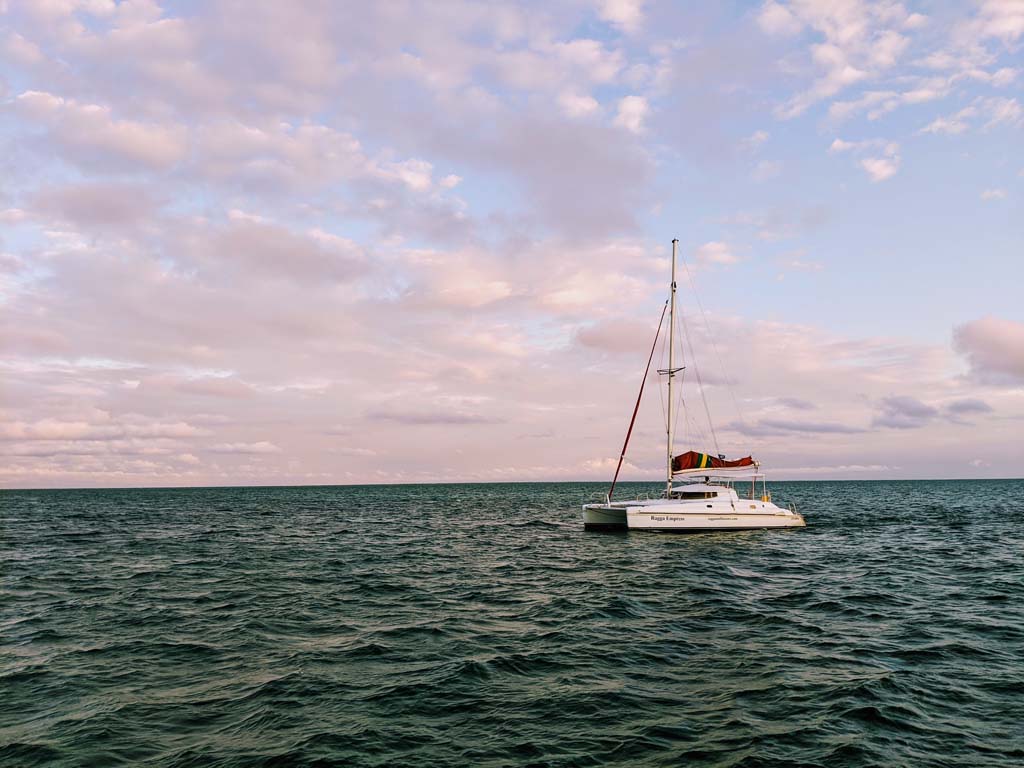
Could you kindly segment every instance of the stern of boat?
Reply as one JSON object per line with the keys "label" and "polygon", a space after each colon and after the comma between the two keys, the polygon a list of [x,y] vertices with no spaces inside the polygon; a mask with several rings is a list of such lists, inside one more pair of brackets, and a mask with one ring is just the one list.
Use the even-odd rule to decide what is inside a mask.
{"label": "stern of boat", "polygon": [[626,514],[626,509],[622,507],[616,507],[606,504],[595,503],[583,505],[584,530],[605,531],[619,531],[628,529]]}

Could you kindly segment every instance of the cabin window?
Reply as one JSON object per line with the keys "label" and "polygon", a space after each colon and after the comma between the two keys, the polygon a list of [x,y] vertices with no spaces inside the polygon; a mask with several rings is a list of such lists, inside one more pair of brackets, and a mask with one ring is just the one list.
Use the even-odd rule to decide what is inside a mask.
{"label": "cabin window", "polygon": [[678,499],[710,499],[718,496],[718,492],[712,491],[701,491],[697,492],[691,491],[680,491],[671,493],[671,498]]}

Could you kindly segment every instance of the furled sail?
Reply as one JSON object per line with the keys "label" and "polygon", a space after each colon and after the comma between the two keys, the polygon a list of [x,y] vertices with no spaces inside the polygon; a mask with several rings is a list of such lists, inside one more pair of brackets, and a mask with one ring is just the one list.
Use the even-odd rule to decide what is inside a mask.
{"label": "furled sail", "polygon": [[730,460],[694,451],[690,451],[673,457],[672,468],[673,473],[697,469],[714,469],[748,467],[757,466],[756,462],[749,456],[735,460]]}

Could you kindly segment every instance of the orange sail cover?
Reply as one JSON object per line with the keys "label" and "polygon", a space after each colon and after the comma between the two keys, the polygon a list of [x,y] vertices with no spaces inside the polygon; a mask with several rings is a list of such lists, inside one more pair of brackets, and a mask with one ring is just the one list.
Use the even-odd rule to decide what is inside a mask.
{"label": "orange sail cover", "polygon": [[736,467],[755,466],[756,462],[749,456],[732,461],[707,454],[693,451],[688,452],[675,456],[672,463],[672,472],[681,472],[686,470],[699,469],[732,468]]}

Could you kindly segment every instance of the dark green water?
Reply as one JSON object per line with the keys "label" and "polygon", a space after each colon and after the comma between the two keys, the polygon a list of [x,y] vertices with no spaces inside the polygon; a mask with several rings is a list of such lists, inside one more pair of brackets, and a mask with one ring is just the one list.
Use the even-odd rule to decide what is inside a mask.
{"label": "dark green water", "polygon": [[809,520],[807,530],[685,535],[583,533],[578,506],[603,486],[568,484],[0,492],[2,576],[0,598],[0,766],[612,765],[1021,766],[1024,753],[1024,481],[777,484],[775,500],[793,501]]}

